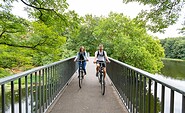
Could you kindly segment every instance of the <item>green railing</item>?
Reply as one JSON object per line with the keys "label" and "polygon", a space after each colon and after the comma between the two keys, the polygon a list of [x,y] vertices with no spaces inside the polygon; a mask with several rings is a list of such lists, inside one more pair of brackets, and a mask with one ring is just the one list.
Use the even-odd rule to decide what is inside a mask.
{"label": "green railing", "polygon": [[[174,108],[175,94],[179,96],[181,98],[179,102],[178,101],[178,106],[180,109],[175,113],[185,113],[185,86],[183,90],[183,88],[179,87],[172,83],[168,83],[164,81],[161,80],[154,75],[139,69],[126,64],[110,58],[111,62],[111,64],[107,65],[107,72],[109,76],[117,90],[123,102],[127,108],[130,113],[174,113]],[[169,99],[165,99],[165,95],[169,95]],[[165,105],[169,105],[169,107],[165,109]],[[164,100],[170,100],[169,102]],[[167,112],[167,109],[169,109],[169,112]],[[169,92],[166,91],[169,90]]]}
{"label": "green railing", "polygon": [[42,113],[46,111],[58,95],[60,91],[64,88],[72,76],[75,72],[77,68],[75,63],[74,62],[74,57],[63,60],[48,65],[35,68],[19,74],[14,75],[4,78],[0,79],[0,87],[1,85],[0,94],[0,112],[3,113],[33,113]]}

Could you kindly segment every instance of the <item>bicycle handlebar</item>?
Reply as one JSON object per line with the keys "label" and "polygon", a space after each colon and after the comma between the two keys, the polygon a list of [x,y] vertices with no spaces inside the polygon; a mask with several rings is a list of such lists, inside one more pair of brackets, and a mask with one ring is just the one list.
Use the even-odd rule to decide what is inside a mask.
{"label": "bicycle handlebar", "polygon": [[87,60],[76,60],[76,62],[85,61],[89,61]]}
{"label": "bicycle handlebar", "polygon": [[111,63],[107,61],[95,61],[97,62],[93,62],[97,64],[98,63]]}

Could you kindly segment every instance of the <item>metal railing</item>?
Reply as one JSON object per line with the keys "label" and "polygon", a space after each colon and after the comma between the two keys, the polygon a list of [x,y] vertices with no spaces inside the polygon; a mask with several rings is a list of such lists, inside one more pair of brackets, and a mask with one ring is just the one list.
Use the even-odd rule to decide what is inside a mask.
{"label": "metal railing", "polygon": [[19,74],[14,75],[4,78],[0,79],[0,87],[1,85],[0,92],[0,96],[1,94],[0,101],[0,112],[4,113],[8,112],[9,113],[42,113],[46,111],[52,103],[62,89],[65,87],[69,80],[75,72],[77,68],[75,63],[73,62],[74,57],[63,60],[44,66],[43,66],[29,70]]}
{"label": "metal railing", "polygon": [[[162,81],[154,75],[139,69],[126,64],[110,58],[111,62],[111,64],[107,65],[107,72],[109,76],[117,90],[120,96],[120,97],[130,113],[174,113],[174,105],[175,95],[179,94],[181,98],[182,97],[178,103],[181,103],[177,106],[181,106],[179,111],[177,112],[180,113],[185,113],[185,90],[180,88],[176,86],[172,83],[170,84],[163,81]],[[169,105],[169,108],[165,108],[165,105]],[[168,92],[169,97],[165,96]],[[164,100],[166,100],[168,98],[167,100],[170,100],[169,102]],[[169,109],[168,112],[164,110]],[[169,90],[169,92],[166,91]]]}

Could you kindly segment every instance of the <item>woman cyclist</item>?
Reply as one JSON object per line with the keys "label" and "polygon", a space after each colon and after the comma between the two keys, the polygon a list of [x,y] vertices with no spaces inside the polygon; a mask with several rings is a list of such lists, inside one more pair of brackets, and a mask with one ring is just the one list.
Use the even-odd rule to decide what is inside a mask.
{"label": "woman cyclist", "polygon": [[[84,46],[81,46],[78,53],[77,54],[76,58],[74,60],[75,62],[79,60],[83,60],[82,63],[82,68],[84,71],[85,76],[86,74],[86,61],[88,61],[87,54],[85,50]],[[80,61],[79,64],[80,66]]]}

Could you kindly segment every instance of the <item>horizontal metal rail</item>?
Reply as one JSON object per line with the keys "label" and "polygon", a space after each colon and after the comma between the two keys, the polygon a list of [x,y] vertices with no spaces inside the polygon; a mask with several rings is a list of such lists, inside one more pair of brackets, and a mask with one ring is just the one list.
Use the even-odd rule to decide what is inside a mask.
{"label": "horizontal metal rail", "polygon": [[[156,113],[160,112],[161,113],[165,113],[165,105],[169,104],[165,100],[165,94],[167,89],[169,89],[170,94],[170,98],[169,113],[174,113],[174,108],[175,94],[182,95],[182,100],[178,103],[182,103],[180,108],[181,108],[180,113],[185,113],[185,89],[179,87],[174,84],[170,84],[166,82],[161,80],[154,75],[152,74],[137,68],[121,62],[117,60],[110,58],[111,62],[111,64],[107,66],[107,72],[114,85],[119,93],[122,100],[127,107],[127,108],[130,113]],[[159,99],[158,97],[160,97],[160,101]]]}
{"label": "horizontal metal rail", "polygon": [[0,79],[0,87],[1,85],[0,92],[0,112],[4,113],[8,112],[15,113],[42,113],[46,111],[54,100],[63,87],[64,87],[75,72],[77,69],[76,63],[74,63],[74,57],[73,57],[63,60],[44,66],[39,67],[17,74],[4,78]]}

